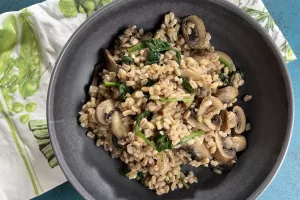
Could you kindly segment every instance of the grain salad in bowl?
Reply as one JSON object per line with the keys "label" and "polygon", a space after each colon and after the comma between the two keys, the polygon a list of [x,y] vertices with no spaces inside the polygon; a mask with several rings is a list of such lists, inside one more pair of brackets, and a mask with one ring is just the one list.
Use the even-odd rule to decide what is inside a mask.
{"label": "grain salad in bowl", "polygon": [[[249,123],[247,123],[244,111],[237,103],[239,89],[244,83],[244,73],[236,69],[232,60],[226,53],[218,51],[210,44],[211,35],[206,31],[203,21],[197,16],[192,15],[182,19],[177,18],[172,12],[165,15],[161,28],[154,32],[147,32],[134,26],[127,29],[115,40],[114,49],[105,49],[106,63],[96,66],[89,91],[90,99],[82,108],[79,119],[81,126],[90,129],[86,135],[95,139],[97,146],[103,146],[105,150],[110,152],[113,158],[118,158],[127,165],[122,171],[129,179],[137,179],[146,186],[160,195],[179,188],[188,188],[189,184],[197,183],[197,178],[192,171],[185,171],[182,166],[189,165],[196,168],[201,167],[210,167],[217,173],[231,169],[237,160],[237,153],[245,150],[247,142],[243,133],[251,128]],[[245,101],[252,99],[251,95],[246,95]]]}

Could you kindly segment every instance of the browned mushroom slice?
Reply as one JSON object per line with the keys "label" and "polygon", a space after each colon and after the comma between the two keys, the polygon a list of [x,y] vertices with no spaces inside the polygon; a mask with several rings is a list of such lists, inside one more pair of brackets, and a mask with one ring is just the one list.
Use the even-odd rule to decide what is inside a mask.
{"label": "browned mushroom slice", "polygon": [[221,110],[220,114],[222,121],[222,125],[221,123],[220,129],[221,131],[225,131],[228,130],[229,126],[228,112],[225,110]]}
{"label": "browned mushroom slice", "polygon": [[196,90],[196,95],[195,93],[196,97],[197,97],[201,99],[204,98],[210,94],[210,92],[211,92],[209,87],[205,87],[206,86],[202,87],[198,87]]}
{"label": "browned mushroom slice", "polygon": [[96,107],[96,118],[100,124],[101,123],[103,125],[109,125],[110,123],[110,121],[108,117],[107,116],[113,109],[114,111],[114,101],[110,99],[102,102]]}
{"label": "browned mushroom slice", "polygon": [[245,114],[243,110],[240,106],[234,106],[233,111],[236,114],[237,118],[237,122],[238,122],[235,128],[235,130],[234,128],[236,134],[240,134],[244,132],[246,127],[246,118]]}
{"label": "browned mushroom slice", "polygon": [[225,87],[219,90],[218,91],[216,95],[223,103],[228,103],[232,101],[233,99],[237,97],[239,93],[237,88],[230,86],[226,86],[228,87]]}
{"label": "browned mushroom slice", "polygon": [[[184,18],[182,22],[182,31],[186,41],[192,49],[202,49],[205,42],[206,34],[206,29],[203,21],[199,17],[195,15],[191,15],[191,16]],[[194,25],[192,26],[189,25]]]}
{"label": "browned mushroom slice", "polygon": [[222,139],[220,137],[218,133],[216,133],[215,136],[215,140],[217,149],[215,154],[214,155],[214,156],[218,161],[222,163],[226,163],[234,159],[236,155],[236,151],[234,150],[229,150],[224,148]]}
{"label": "browned mushroom slice", "polygon": [[114,112],[111,118],[112,118],[111,126],[111,130],[114,135],[119,139],[125,137],[129,131],[129,128],[125,126],[122,120],[122,115],[119,111],[115,111],[117,112]]}
{"label": "browned mushroom slice", "polygon": [[112,72],[117,72],[118,70],[118,66],[115,61],[113,57],[108,49],[104,49],[104,51],[106,59],[106,64],[107,70],[108,70]]}
{"label": "browned mushroom slice", "polygon": [[212,124],[214,124],[216,127],[216,129],[221,128],[219,127],[223,124],[221,115],[219,113],[218,115],[214,115],[211,120]]}
{"label": "browned mushroom slice", "polygon": [[181,147],[191,155],[192,159],[199,161],[200,161],[204,158],[208,158],[211,159],[212,157],[211,153],[210,152],[206,147],[204,144],[199,145],[195,143],[191,145],[185,144],[181,146]]}
{"label": "browned mushroom slice", "polygon": [[225,140],[225,147],[228,149],[234,149],[237,151],[235,152],[240,152],[244,150],[245,150],[246,146],[247,146],[247,142],[245,137],[242,135],[235,135],[237,136],[230,137],[226,137]]}
{"label": "browned mushroom slice", "polygon": [[181,76],[184,77],[190,78],[195,81],[203,80],[202,79],[202,78],[201,74],[199,74],[194,71],[190,69],[182,69],[181,72]]}
{"label": "browned mushroom slice", "polygon": [[98,86],[99,84],[99,78],[100,80],[99,74],[100,70],[104,67],[102,63],[96,65],[94,71],[93,70],[92,84],[90,85],[94,86]]}

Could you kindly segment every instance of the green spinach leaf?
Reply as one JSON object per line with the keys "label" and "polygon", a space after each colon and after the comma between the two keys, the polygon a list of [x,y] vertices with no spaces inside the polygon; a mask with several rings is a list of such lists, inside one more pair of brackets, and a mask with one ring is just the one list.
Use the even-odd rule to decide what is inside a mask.
{"label": "green spinach leaf", "polygon": [[126,85],[126,84],[114,82],[104,82],[104,85],[107,87],[118,87],[120,92],[120,98],[123,102],[124,100],[125,102],[126,96],[127,93],[132,94],[134,91],[135,90],[131,87]]}
{"label": "green spinach leaf", "polygon": [[128,53],[133,53],[133,52],[141,50],[147,48],[147,44],[144,42],[142,42],[134,46],[129,48],[128,51]]}
{"label": "green spinach leaf", "polygon": [[179,68],[181,64],[181,53],[178,51],[176,51],[176,53],[177,63],[179,64]]}
{"label": "green spinach leaf", "polygon": [[195,91],[194,87],[193,89],[189,82],[185,77],[181,77],[183,81],[182,84],[183,88],[188,92],[192,94],[192,93],[196,92]]}
{"label": "green spinach leaf", "polygon": [[151,50],[149,52],[148,60],[147,58],[147,63],[150,64],[158,63],[160,59],[160,52],[155,51]]}
{"label": "green spinach leaf", "polygon": [[183,138],[177,143],[177,145],[182,144],[200,135],[205,133],[205,132],[201,130],[196,132],[195,132],[190,135]]}
{"label": "green spinach leaf", "polygon": [[124,100],[125,102],[126,96],[127,93],[131,94],[135,91],[134,90],[133,88],[128,86],[124,84],[120,84],[119,88],[120,92],[120,98],[123,102]]}
{"label": "green spinach leaf", "polygon": [[223,83],[228,84],[229,84],[229,80],[227,76],[226,76],[222,73],[223,74],[219,74],[219,78]]}
{"label": "green spinach leaf", "polygon": [[167,135],[159,135],[158,139],[156,141],[156,145],[157,149],[159,152],[163,151],[167,149],[172,149],[172,145],[171,141],[168,137]]}
{"label": "green spinach leaf", "polygon": [[133,59],[131,57],[127,56],[123,56],[121,60],[122,63],[129,63],[133,62]]}

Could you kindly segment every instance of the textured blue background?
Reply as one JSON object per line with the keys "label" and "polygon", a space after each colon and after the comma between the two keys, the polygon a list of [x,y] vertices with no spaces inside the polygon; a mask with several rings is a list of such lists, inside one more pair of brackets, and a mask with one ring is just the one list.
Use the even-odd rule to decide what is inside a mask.
{"label": "textured blue background", "polygon": [[[300,128],[300,72],[300,16],[299,12],[300,8],[300,0],[263,0],[263,1],[276,22],[288,40],[299,59],[289,64],[288,67],[292,81],[294,90],[295,102],[295,119],[293,135],[287,156],[279,172],[272,183],[259,199],[261,200],[300,200],[300,186],[299,182],[300,174],[300,134],[299,136]],[[35,199],[36,200],[77,200],[82,199],[68,182],[48,192]],[[19,10],[32,4],[42,2],[38,0],[0,0],[0,13],[15,10]]]}

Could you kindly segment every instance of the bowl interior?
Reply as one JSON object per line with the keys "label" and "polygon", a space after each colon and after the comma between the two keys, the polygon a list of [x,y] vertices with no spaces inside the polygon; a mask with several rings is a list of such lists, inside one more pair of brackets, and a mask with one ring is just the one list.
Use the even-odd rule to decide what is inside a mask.
{"label": "bowl interior", "polygon": [[[68,178],[75,187],[86,199],[128,199],[132,200],[177,199],[243,199],[256,197],[266,186],[271,179],[279,165],[287,146],[292,118],[291,90],[283,62],[274,46],[256,25],[240,11],[232,5],[222,1],[176,0],[126,0],[114,2],[95,14],[79,29],[66,46],[57,62],[50,87],[48,103],[48,120],[52,143],[61,166]],[[247,134],[248,148],[240,156],[236,165],[230,172],[217,175],[208,169],[194,169],[199,180],[199,184],[192,184],[189,190],[181,189],[162,196],[158,196],[137,181],[131,181],[116,172],[122,166],[119,161],[110,157],[102,148],[98,148],[92,140],[86,137],[87,130],[82,128],[78,124],[78,113],[88,96],[87,91],[93,69],[96,63],[104,60],[102,49],[111,46],[114,39],[123,30],[127,27],[134,24],[146,30],[154,30],[158,28],[163,19],[163,15],[172,10],[178,18],[193,14],[200,16],[205,23],[207,30],[212,36],[212,44],[219,50],[226,52],[231,56],[238,68],[245,72],[245,78],[246,84],[242,88],[240,96],[247,94],[253,95],[253,100],[248,103],[240,102],[246,113],[248,121],[252,124],[252,130]]]}

